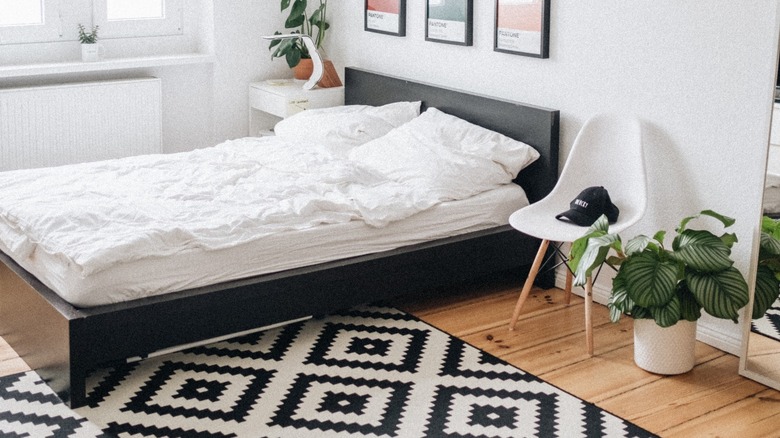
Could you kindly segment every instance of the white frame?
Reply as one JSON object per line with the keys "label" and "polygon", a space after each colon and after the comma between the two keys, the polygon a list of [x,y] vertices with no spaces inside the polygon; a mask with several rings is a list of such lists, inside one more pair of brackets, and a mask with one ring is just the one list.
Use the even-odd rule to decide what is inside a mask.
{"label": "white frame", "polygon": [[100,27],[100,38],[121,38],[178,35],[183,34],[183,0],[164,0],[165,18],[159,19],[108,20],[106,0],[95,0],[93,4],[93,16],[94,24]]}
{"label": "white frame", "polygon": [[77,41],[76,24],[81,23],[90,30],[93,25],[100,26],[99,39],[125,38],[184,35],[184,0],[165,0],[165,19],[148,19],[108,21],[106,14],[106,0],[80,0],[66,4],[64,0],[42,0],[44,10],[44,24],[9,26],[0,26],[0,46],[13,44],[44,43],[63,41]]}
{"label": "white frame", "polygon": [[59,41],[63,36],[62,22],[59,9],[59,2],[55,0],[41,0],[42,3],[44,22],[43,24],[0,26],[0,45],[9,44],[29,43]]}

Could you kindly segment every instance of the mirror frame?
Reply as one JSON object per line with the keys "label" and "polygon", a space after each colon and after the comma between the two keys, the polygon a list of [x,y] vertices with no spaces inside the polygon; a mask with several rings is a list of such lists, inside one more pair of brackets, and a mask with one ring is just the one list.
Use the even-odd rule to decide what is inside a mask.
{"label": "mirror frame", "polygon": [[[759,256],[761,229],[761,220],[764,216],[763,201],[758,207],[758,223],[754,230],[752,237],[752,247],[748,274],[746,279],[749,286],[749,301],[742,314],[742,340],[739,361],[739,374],[745,377],[780,391],[780,363],[777,371],[773,377],[750,368],[750,359],[749,355],[752,320],[752,311],[755,293],[756,271]],[[763,156],[764,164],[764,180],[765,182],[770,148],[772,147],[771,141],[772,123],[775,119],[774,115],[775,107],[780,111],[780,100],[775,99],[778,82],[778,64],[780,57],[780,8],[777,8],[774,33],[775,39],[778,44],[775,53],[775,79],[772,83],[772,103],[769,115],[769,128]],[[763,200],[764,183],[762,184],[761,190]],[[762,336],[758,333],[753,336]],[[780,120],[780,113],[777,118]]]}

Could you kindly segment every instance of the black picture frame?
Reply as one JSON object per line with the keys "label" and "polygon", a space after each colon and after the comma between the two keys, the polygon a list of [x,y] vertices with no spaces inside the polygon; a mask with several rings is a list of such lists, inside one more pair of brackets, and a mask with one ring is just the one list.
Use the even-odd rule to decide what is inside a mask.
{"label": "black picture frame", "polygon": [[[365,0],[364,7],[364,30],[366,31],[395,36],[406,36],[406,0]],[[392,4],[390,8],[385,7],[385,11],[378,10],[370,8],[380,7],[388,3]],[[397,14],[393,13],[392,9],[397,9]]]}
{"label": "black picture frame", "polygon": [[425,40],[441,43],[468,46],[473,45],[473,0],[426,0],[426,25]]}
{"label": "black picture frame", "polygon": [[[550,20],[550,6],[551,0],[495,0],[494,51],[538,58],[549,58]],[[511,17],[515,19],[514,24],[506,18]]]}

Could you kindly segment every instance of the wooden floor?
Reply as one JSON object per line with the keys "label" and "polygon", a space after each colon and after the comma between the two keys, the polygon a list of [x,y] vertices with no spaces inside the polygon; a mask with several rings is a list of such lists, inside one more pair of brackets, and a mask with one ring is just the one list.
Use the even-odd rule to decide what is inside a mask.
{"label": "wooden floor", "polygon": [[[504,281],[497,284],[465,286],[446,299],[399,300],[396,305],[425,321],[466,341],[573,394],[664,437],[780,437],[780,393],[738,375],[738,358],[701,343],[697,346],[697,366],[687,374],[671,377],[664,377],[645,372],[633,364],[632,339],[632,320],[625,318],[618,324],[609,323],[607,308],[598,305],[594,306],[595,356],[588,357],[585,350],[583,301],[575,296],[569,306],[563,305],[563,292],[557,289],[532,291],[515,332],[507,331],[507,325],[520,287]],[[28,370],[27,366],[0,337],[0,376]]]}
{"label": "wooden floor", "polygon": [[680,376],[664,377],[643,371],[633,363],[633,343],[632,320],[624,317],[619,324],[610,323],[607,307],[595,305],[593,318],[595,349],[593,357],[587,357],[585,344],[583,299],[575,296],[569,306],[563,305],[563,291],[556,289],[532,291],[515,330],[510,332],[507,327],[520,287],[506,282],[500,284],[467,287],[450,298],[398,302],[398,306],[421,319],[565,390],[663,437],[780,437],[780,392],[738,375],[738,358],[702,343],[697,343],[697,364],[693,371]]}

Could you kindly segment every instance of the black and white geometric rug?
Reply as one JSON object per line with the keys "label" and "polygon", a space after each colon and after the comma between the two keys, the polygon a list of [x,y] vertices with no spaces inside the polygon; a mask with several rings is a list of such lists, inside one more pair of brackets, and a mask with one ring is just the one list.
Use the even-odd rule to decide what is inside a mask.
{"label": "black and white geometric rug", "polygon": [[752,321],[752,331],[776,340],[780,341],[780,300],[777,300],[767,311],[763,317]]}
{"label": "black and white geometric rug", "polygon": [[33,371],[0,379],[0,436],[59,437],[113,436],[132,437],[333,437],[650,437],[654,435],[471,346],[395,308],[366,306],[322,319],[316,319],[100,371],[90,379],[90,405],[73,412],[63,405]]}

